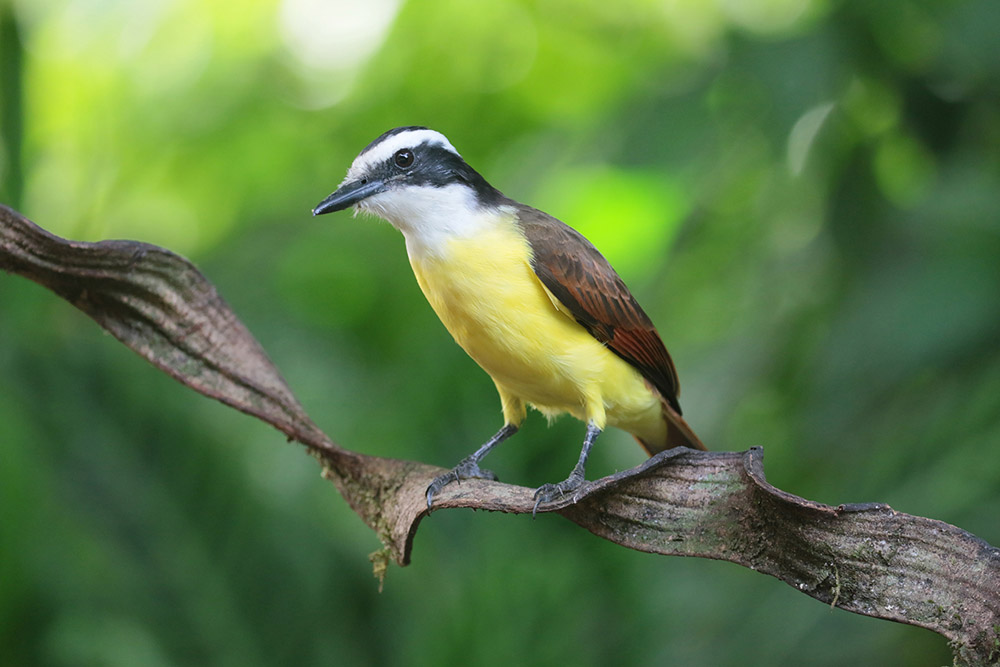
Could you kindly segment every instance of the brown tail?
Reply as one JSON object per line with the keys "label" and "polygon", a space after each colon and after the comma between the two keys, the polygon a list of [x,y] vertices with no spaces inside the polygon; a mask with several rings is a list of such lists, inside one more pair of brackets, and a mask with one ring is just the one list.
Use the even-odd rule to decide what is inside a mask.
{"label": "brown tail", "polygon": [[684,419],[669,405],[664,403],[663,408],[664,416],[667,421],[667,438],[665,443],[649,443],[637,437],[635,438],[651,457],[655,453],[680,446],[684,446],[689,448],[703,451],[707,449]]}

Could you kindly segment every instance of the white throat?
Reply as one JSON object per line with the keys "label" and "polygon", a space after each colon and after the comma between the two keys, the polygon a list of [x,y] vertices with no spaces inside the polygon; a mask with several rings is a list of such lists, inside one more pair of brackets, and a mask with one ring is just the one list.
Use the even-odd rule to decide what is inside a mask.
{"label": "white throat", "polygon": [[411,258],[428,258],[445,256],[449,240],[468,237],[501,222],[500,212],[495,209],[481,207],[474,193],[465,185],[451,184],[442,187],[424,186],[406,186],[392,189],[368,198],[358,205],[361,210],[374,214],[385,219],[402,232],[406,241],[407,250]]}

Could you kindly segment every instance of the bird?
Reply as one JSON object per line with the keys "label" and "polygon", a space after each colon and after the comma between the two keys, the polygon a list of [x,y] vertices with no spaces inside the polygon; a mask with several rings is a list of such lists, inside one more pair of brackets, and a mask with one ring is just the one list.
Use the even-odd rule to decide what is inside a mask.
{"label": "bird", "polygon": [[505,196],[467,163],[443,134],[423,126],[404,126],[385,131],[356,156],[339,186],[312,210],[314,216],[349,209],[383,218],[402,233],[411,268],[425,297],[453,338],[492,378],[500,398],[504,424],[487,442],[425,488],[427,508],[432,509],[434,496],[449,484],[468,479],[498,480],[494,472],[480,467],[481,459],[520,429],[529,405],[550,419],[567,412],[587,425],[578,462],[564,481],[544,484],[535,490],[533,514],[543,505],[577,492],[585,483],[585,465],[597,437],[610,425],[631,433],[649,455],[678,446],[706,449],[683,418],[678,400],[680,389],[675,366],[652,322],[606,258],[582,234],[551,215]]}

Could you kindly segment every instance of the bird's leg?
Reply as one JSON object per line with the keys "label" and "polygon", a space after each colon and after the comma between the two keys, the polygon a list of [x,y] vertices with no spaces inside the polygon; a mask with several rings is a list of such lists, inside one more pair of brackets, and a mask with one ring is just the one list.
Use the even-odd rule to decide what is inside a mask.
{"label": "bird's leg", "polygon": [[555,484],[549,483],[543,485],[536,489],[534,496],[535,500],[533,511],[533,518],[540,504],[550,502],[566,494],[577,490],[585,481],[585,465],[592,447],[602,430],[592,421],[588,423],[585,438],[578,462],[566,480]]}
{"label": "bird's leg", "polygon": [[426,492],[427,508],[431,508],[434,495],[443,488],[452,482],[459,482],[463,479],[484,479],[496,481],[498,477],[491,471],[481,469],[478,464],[492,449],[515,433],[519,429],[518,425],[511,423],[506,423],[496,434],[472,454],[464,459],[450,471],[435,478],[427,488]]}

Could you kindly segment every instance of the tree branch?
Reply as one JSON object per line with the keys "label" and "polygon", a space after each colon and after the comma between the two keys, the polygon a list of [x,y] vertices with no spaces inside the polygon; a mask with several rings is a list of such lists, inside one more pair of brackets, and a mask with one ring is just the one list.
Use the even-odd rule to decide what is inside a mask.
{"label": "tree branch", "polygon": [[[958,528],[942,522],[900,513],[880,504],[828,506],[790,495],[765,482],[760,448],[742,452],[697,452],[680,448],[661,453],[637,467],[587,484],[574,496],[539,509],[558,513],[605,539],[641,551],[727,560],[773,576],[814,598],[852,612],[929,628],[950,640],[958,662],[985,665],[1000,659],[1000,550]],[[40,283],[79,308],[131,349],[187,386],[275,426],[290,438],[304,444],[322,464],[325,475],[382,541],[392,558],[401,566],[409,563],[415,529],[427,512],[423,494],[428,484],[443,469],[414,462],[368,456],[335,445],[310,419],[259,344],[192,263],[162,248],[132,241],[70,242],[51,235],[9,208],[0,206],[0,268]],[[462,507],[516,513],[533,511],[532,489],[471,479],[445,488],[435,499],[435,509]]]}

